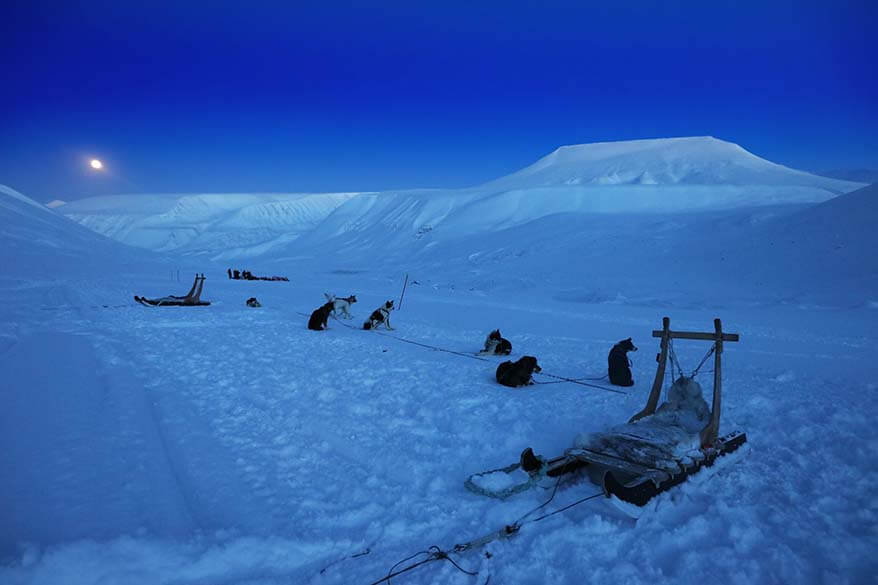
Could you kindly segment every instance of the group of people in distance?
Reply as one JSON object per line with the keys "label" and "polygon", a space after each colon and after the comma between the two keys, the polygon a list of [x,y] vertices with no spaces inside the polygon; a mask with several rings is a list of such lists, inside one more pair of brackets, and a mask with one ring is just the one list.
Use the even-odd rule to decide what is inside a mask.
{"label": "group of people in distance", "polygon": [[250,271],[233,269],[227,269],[228,278],[235,280],[253,280],[276,281],[288,281],[288,277],[278,276],[263,277],[261,276],[254,276]]}

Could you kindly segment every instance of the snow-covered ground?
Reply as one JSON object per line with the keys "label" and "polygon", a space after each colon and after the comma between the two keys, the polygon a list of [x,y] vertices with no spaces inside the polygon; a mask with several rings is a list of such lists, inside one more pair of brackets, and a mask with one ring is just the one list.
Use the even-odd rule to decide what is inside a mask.
{"label": "snow-covered ground", "polygon": [[[446,550],[509,525],[549,499],[553,490],[540,488],[500,501],[474,495],[463,487],[469,474],[514,463],[526,445],[543,455],[561,454],[579,434],[615,426],[643,407],[655,372],[656,330],[666,314],[675,329],[710,331],[715,316],[742,339],[724,347],[722,429],[748,432],[747,448],[652,501],[635,520],[599,497],[524,526],[517,535],[451,557],[470,577],[442,559],[393,578],[393,583],[874,583],[878,568],[878,465],[876,333],[875,188],[869,188],[816,205],[739,206],[692,213],[557,213],[472,231],[437,224],[430,230],[392,230],[379,223],[331,232],[363,195],[338,206],[309,234],[232,267],[290,277],[290,282],[231,281],[223,264],[188,255],[160,256],[103,239],[59,215],[5,188],[0,194],[0,236],[7,268],[0,277],[0,363],[4,376],[0,414],[0,583],[368,584],[426,557],[413,555],[434,545]],[[566,382],[510,390],[493,381],[496,364],[422,346],[473,354],[497,326],[513,345],[513,358],[534,354],[547,374],[597,378],[606,372],[606,354],[616,341],[631,336],[641,351],[633,354],[635,386],[620,394]],[[304,325],[326,292],[357,295],[353,322],[331,320],[328,332],[310,332]],[[185,294],[196,271],[205,272],[207,308],[146,307],[133,303],[132,295]],[[401,308],[390,317],[396,331],[363,332],[362,320],[386,299],[399,299],[405,271],[410,279]],[[581,476],[564,482],[540,514],[557,511],[600,490]],[[677,342],[677,355],[689,370],[709,347],[700,342]],[[243,305],[253,295],[264,304],[259,310]],[[428,209],[438,217],[445,194]]]}
{"label": "snow-covered ground", "polygon": [[[121,281],[109,279],[53,285],[35,282],[25,291],[4,287],[3,370],[7,381],[0,433],[4,456],[0,582],[13,583],[369,583],[384,576],[395,563],[434,544],[446,549],[507,525],[547,499],[551,492],[538,489],[503,502],[475,496],[462,487],[468,474],[512,463],[526,445],[545,455],[561,453],[577,434],[621,423],[643,406],[654,373],[656,342],[649,335],[664,313],[659,308],[557,301],[543,291],[515,299],[410,285],[390,336],[348,328],[332,320],[328,332],[309,332],[304,325],[326,290],[358,293],[355,315],[362,318],[387,297],[398,297],[398,278],[300,271],[289,283],[229,281],[212,269],[203,295],[214,303],[207,308],[147,308],[130,302],[132,292],[155,295],[187,289],[161,274]],[[620,582],[865,583],[874,579],[876,534],[876,385],[874,309],[807,311],[795,308],[714,310],[707,308],[669,312],[675,327],[708,330],[715,315],[743,338],[725,349],[723,429],[744,428],[750,440],[746,454],[657,498],[637,521],[629,519],[600,498],[526,527],[515,537],[454,558],[463,568],[480,571],[477,581],[438,561],[393,580],[405,583],[543,583]],[[564,376],[602,376],[609,346],[630,335],[642,350],[634,355],[635,385],[626,396],[569,383],[511,390],[493,382],[494,364],[407,344],[392,336],[462,352],[474,352],[494,326],[513,341],[515,356],[535,354],[546,372]],[[556,510],[599,489],[583,480],[564,485],[546,511]],[[677,345],[682,362],[692,368],[706,348],[697,342]],[[253,295],[264,307],[250,310],[242,302]]]}

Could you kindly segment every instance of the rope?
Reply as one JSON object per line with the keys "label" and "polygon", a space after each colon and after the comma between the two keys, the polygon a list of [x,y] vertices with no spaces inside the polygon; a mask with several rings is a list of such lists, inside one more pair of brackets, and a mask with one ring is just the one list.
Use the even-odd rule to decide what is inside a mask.
{"label": "rope", "polygon": [[[443,348],[424,343],[411,340],[384,332],[376,330],[371,330],[376,334],[389,337],[395,340],[424,348],[460,356],[480,361],[493,363],[494,360],[467,353]],[[624,395],[629,395],[626,392],[594,384],[587,383],[581,380],[604,379],[606,375],[599,378],[570,378],[551,374],[544,372],[537,374],[556,379],[558,382],[535,382],[535,384],[546,384],[566,382],[577,384],[588,387],[599,389]],[[332,314],[333,319],[345,327],[356,330],[359,328],[350,325],[341,321]],[[296,313],[303,316],[311,316],[305,313],[297,312]]]}
{"label": "rope", "polygon": [[371,553],[371,548],[367,548],[359,552],[344,556],[330,563],[320,570],[320,575],[324,574],[329,568],[342,562],[349,559],[359,558],[360,557],[365,556]]}
{"label": "rope", "polygon": [[544,372],[541,372],[536,375],[541,375],[556,379],[560,381],[568,382],[594,388],[625,395],[629,394],[623,391],[598,385],[592,384],[574,379],[555,375]]}
{"label": "rope", "polygon": [[705,355],[699,364],[695,369],[690,377],[693,378],[696,376],[701,368],[705,363],[714,353],[716,349],[716,342],[713,343],[709,351]]}
{"label": "rope", "polygon": [[[507,538],[518,533],[522,526],[540,521],[570,509],[589,500],[604,496],[603,491],[590,495],[575,501],[563,507],[530,520],[525,520],[531,515],[551,503],[556,495],[564,476],[559,476],[551,495],[548,499],[522,516],[518,520],[480,538],[453,545],[452,552],[459,554],[487,544],[495,540]],[[390,585],[391,578],[430,562],[437,560],[447,560],[459,570],[464,573],[471,576],[477,576],[478,572],[471,572],[462,568],[449,557],[447,552],[443,551],[436,546],[432,546],[426,551],[421,551],[398,562],[390,570],[387,576],[370,584],[375,585],[386,582]],[[422,554],[429,554],[429,557],[395,572],[396,567]],[[490,580],[490,575],[485,582],[486,585]]]}
{"label": "rope", "polygon": [[[675,382],[679,378],[686,377],[674,350],[673,341],[672,338],[669,342],[669,356],[671,364],[671,372],[672,382]],[[704,356],[698,365],[687,378],[695,378],[698,374],[701,368],[714,353],[716,350],[716,342],[714,342]],[[679,371],[679,377],[675,375],[675,366],[678,373]]]}
{"label": "rope", "polygon": [[[462,568],[459,564],[449,557],[447,552],[434,545],[427,550],[416,553],[397,563],[393,566],[385,577],[371,583],[370,585],[377,585],[385,582],[390,584],[390,579],[427,563],[439,560],[446,560],[461,572],[471,576],[477,576],[478,572],[469,571]],[[429,555],[427,558],[395,572],[394,569],[400,565],[416,557],[424,554]]]}

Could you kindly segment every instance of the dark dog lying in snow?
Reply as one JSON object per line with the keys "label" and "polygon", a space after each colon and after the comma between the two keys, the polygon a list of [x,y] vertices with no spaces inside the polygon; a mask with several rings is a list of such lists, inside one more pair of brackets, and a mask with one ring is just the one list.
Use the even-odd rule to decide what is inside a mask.
{"label": "dark dog lying in snow", "polygon": [[630,367],[631,363],[627,356],[628,351],[637,351],[637,347],[634,346],[630,337],[615,344],[608,355],[608,374],[610,383],[614,385],[623,386],[632,386],[634,383]]}
{"label": "dark dog lying in snow", "polygon": [[377,328],[383,322],[388,330],[392,330],[389,320],[389,316],[390,312],[393,308],[394,304],[394,300],[388,300],[385,304],[374,311],[370,316],[369,320],[365,322],[363,328],[368,330]]}
{"label": "dark dog lying in snow", "polygon": [[524,356],[515,362],[509,361],[501,363],[496,370],[496,376],[497,382],[505,386],[514,387],[518,387],[533,384],[532,375],[535,372],[541,372],[541,369],[537,362],[536,358],[532,356]]}
{"label": "dark dog lying in snow", "polygon": [[502,337],[499,329],[492,331],[486,339],[484,348],[479,354],[510,355],[512,348],[511,343],[506,339]]}
{"label": "dark dog lying in snow", "polygon": [[328,302],[312,312],[308,324],[308,329],[318,331],[327,329],[327,323],[329,316],[332,311],[334,306],[332,302]]}

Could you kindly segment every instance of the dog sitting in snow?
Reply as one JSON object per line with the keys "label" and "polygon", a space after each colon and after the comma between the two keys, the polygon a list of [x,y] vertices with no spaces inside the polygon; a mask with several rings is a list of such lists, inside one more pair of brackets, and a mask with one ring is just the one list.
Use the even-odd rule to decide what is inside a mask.
{"label": "dog sitting in snow", "polygon": [[496,376],[497,382],[505,386],[512,387],[518,387],[533,384],[532,376],[534,372],[541,372],[541,369],[537,362],[536,358],[532,356],[524,356],[515,362],[507,361],[500,364],[496,371]]}
{"label": "dog sitting in snow", "polygon": [[610,383],[614,385],[623,386],[632,386],[634,383],[630,367],[631,363],[626,354],[631,351],[637,351],[637,347],[633,345],[632,339],[630,337],[615,344],[608,355],[608,374]]}
{"label": "dog sitting in snow", "polygon": [[308,329],[318,331],[327,329],[327,323],[329,316],[333,309],[333,302],[328,302],[312,312],[308,324]]}
{"label": "dog sitting in snow", "polygon": [[372,312],[368,320],[364,323],[363,328],[367,330],[375,329],[383,323],[388,330],[393,330],[390,324],[389,318],[390,312],[393,308],[394,304],[393,300],[389,300],[381,307]]}
{"label": "dog sitting in snow", "polygon": [[352,319],[353,317],[350,311],[351,304],[357,302],[356,296],[354,294],[347,297],[338,298],[327,293],[323,293],[327,300],[327,301],[333,304],[332,315],[338,318],[340,313],[345,319]]}
{"label": "dog sitting in snow", "polygon": [[484,349],[478,353],[481,354],[504,355],[510,355],[512,348],[511,343],[506,339],[502,337],[499,329],[498,329],[491,332],[486,339]]}

